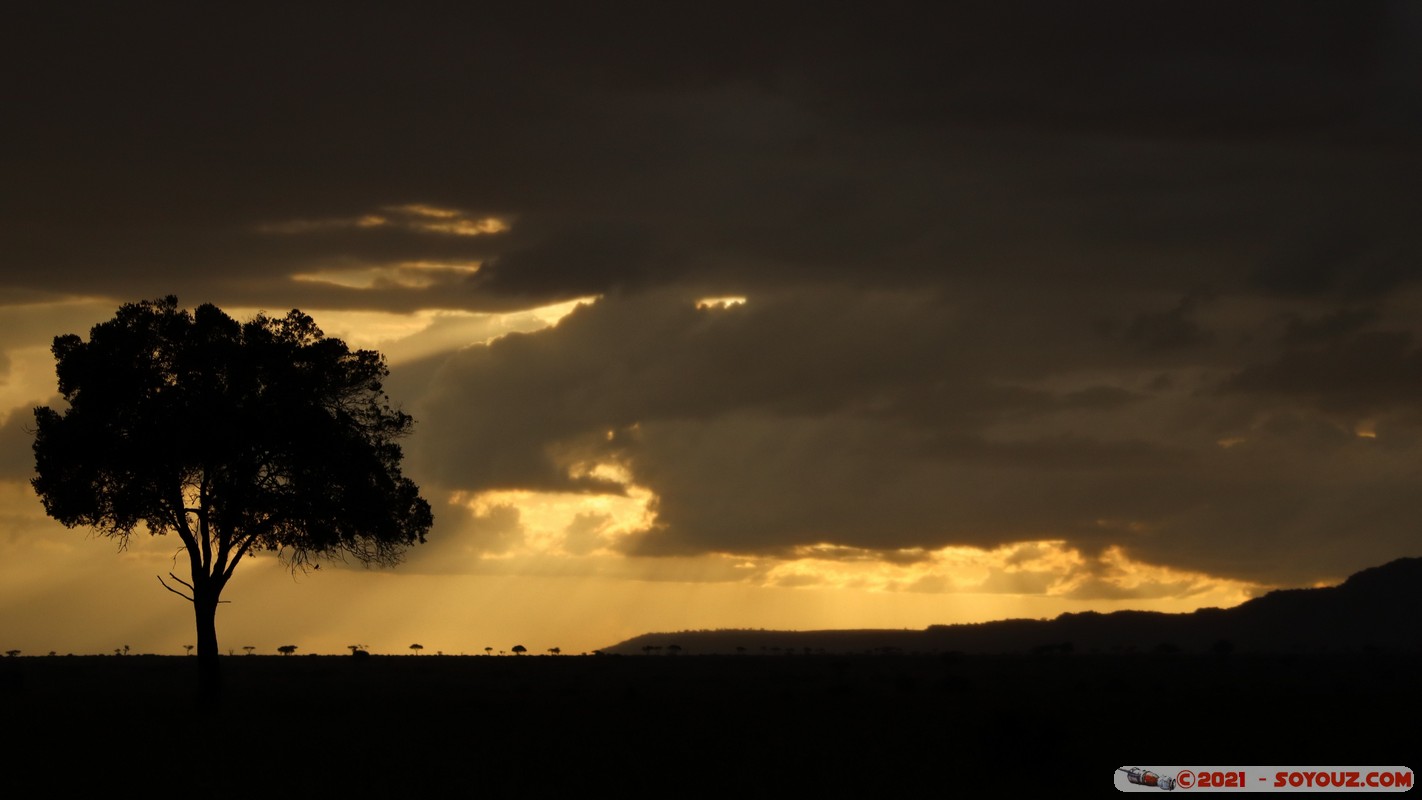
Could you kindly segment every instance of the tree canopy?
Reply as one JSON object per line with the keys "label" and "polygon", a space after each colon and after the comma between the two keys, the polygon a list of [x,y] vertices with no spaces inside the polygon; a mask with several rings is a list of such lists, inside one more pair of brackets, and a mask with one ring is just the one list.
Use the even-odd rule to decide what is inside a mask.
{"label": "tree canopy", "polygon": [[166,587],[192,601],[197,615],[199,655],[215,662],[217,651],[214,617],[219,597],[240,560],[257,550],[275,553],[296,569],[327,559],[353,559],[366,565],[396,564],[409,546],[425,540],[433,515],[415,484],[401,474],[399,439],[411,430],[413,418],[392,406],[381,385],[389,370],[379,352],[349,349],[343,341],[327,336],[301,311],[239,323],[211,304],[188,313],[171,297],[123,305],[113,319],[93,327],[87,342],[72,333],[54,338],[58,385],[68,409],[36,408],[36,476],[32,482],[49,515],[70,527],[86,526],[126,542],[141,523],[151,534],[177,534],[188,556],[191,580],[171,576],[188,591]]}

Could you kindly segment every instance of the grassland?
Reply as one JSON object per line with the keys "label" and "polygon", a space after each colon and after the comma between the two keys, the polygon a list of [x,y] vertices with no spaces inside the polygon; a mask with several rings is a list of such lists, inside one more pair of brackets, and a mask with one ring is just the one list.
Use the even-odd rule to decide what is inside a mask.
{"label": "grassland", "polygon": [[8,728],[19,734],[6,751],[13,779],[45,781],[59,755],[79,781],[113,775],[169,786],[207,782],[206,796],[242,796],[279,787],[286,792],[364,789],[406,793],[421,785],[526,790],[617,785],[632,793],[663,793],[676,780],[733,791],[742,779],[762,788],[898,784],[928,775],[945,786],[1013,779],[1004,769],[1030,772],[1051,764],[1075,764],[1088,776],[1130,762],[1237,764],[1274,763],[1309,764],[1408,764],[1416,756],[1415,724],[1419,708],[1419,655],[1391,654],[1284,656],[1194,655],[898,656],[371,656],[240,656],[223,658],[224,693],[220,709],[208,708],[195,697],[195,658],[132,656],[19,657],[0,660],[0,695]]}

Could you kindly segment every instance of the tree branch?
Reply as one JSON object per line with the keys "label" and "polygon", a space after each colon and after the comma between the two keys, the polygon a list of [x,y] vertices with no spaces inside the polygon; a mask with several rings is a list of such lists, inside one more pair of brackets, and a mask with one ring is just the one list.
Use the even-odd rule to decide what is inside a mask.
{"label": "tree branch", "polygon": [[258,525],[258,530],[248,535],[241,543],[228,564],[223,574],[225,580],[230,579],[237,564],[257,540],[261,536],[272,529],[275,525],[273,520],[269,519]]}
{"label": "tree branch", "polygon": [[[162,586],[169,591],[191,602],[194,602],[193,597],[183,593],[169,586],[163,580],[161,576],[156,576]],[[170,572],[170,576],[190,589],[192,589],[191,585],[177,578]]]}
{"label": "tree branch", "polygon": [[[182,597],[190,602],[194,602],[192,597],[170,587],[163,580],[161,576],[156,576],[160,583],[167,590]],[[193,586],[170,572],[170,577],[192,590]],[[232,602],[227,600],[219,600],[217,604],[226,604]]]}
{"label": "tree branch", "polygon": [[212,558],[210,522],[207,511],[209,507],[207,495],[207,470],[204,468],[202,481],[199,490],[199,505],[203,510],[198,513],[199,542],[201,547],[201,556],[203,571],[212,575]]}

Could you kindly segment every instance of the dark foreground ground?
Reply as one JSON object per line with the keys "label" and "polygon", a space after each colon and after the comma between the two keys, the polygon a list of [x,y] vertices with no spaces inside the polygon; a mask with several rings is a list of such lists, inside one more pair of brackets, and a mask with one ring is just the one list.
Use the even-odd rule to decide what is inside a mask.
{"label": "dark foreground ground", "polygon": [[214,714],[205,712],[195,695],[196,659],[184,657],[25,657],[0,660],[7,788],[134,786],[178,796],[240,796],[359,790],[384,793],[586,790],[611,787],[619,794],[682,794],[686,786],[749,794],[831,787],[863,787],[896,794],[925,778],[940,786],[1082,785],[1105,791],[1115,765],[1132,764],[1417,765],[1422,655],[1377,653],[1368,655],[1253,656],[1121,655],[994,656],[652,656],[648,657],[248,656],[224,657],[224,705]]}

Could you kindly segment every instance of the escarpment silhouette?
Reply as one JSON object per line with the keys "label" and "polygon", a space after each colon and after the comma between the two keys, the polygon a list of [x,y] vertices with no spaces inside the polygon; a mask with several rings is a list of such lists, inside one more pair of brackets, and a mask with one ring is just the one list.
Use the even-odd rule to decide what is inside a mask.
{"label": "escarpment silhouette", "polygon": [[1141,611],[1065,613],[1052,620],[1013,619],[971,624],[934,625],[922,630],[836,630],[810,631],[720,630],[646,634],[604,649],[607,653],[632,655],[653,652],[675,640],[686,654],[728,654],[837,653],[892,654],[941,652],[1034,654],[1045,657],[1087,653],[1217,653],[1422,652],[1422,558],[1410,557],[1360,571],[1335,587],[1277,590],[1229,609],[1209,608],[1181,614]]}

